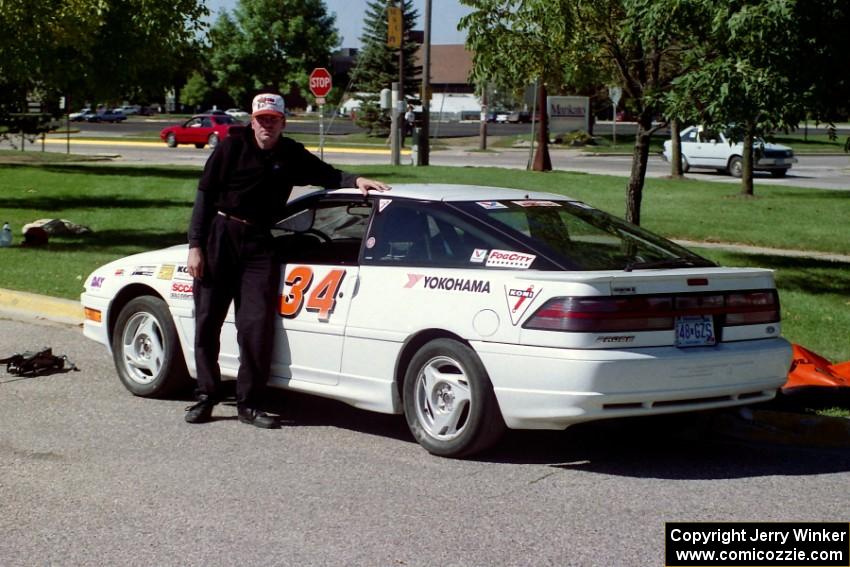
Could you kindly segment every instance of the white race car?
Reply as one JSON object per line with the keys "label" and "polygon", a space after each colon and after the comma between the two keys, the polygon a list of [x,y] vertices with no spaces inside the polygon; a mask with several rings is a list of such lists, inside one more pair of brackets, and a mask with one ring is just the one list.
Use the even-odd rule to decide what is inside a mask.
{"label": "white race car", "polygon": [[[558,195],[488,187],[425,184],[395,186],[391,192],[364,198],[354,189],[312,192],[291,202],[288,216],[276,229],[282,276],[270,385],[333,398],[367,410],[404,415],[415,439],[431,453],[447,456],[468,455],[493,445],[506,429],[559,429],[588,420],[702,410],[770,400],[786,379],[791,357],[790,345],[780,335],[780,305],[771,270],[723,268],[671,242],[581,202]],[[185,244],[117,260],[91,273],[81,298],[86,314],[84,334],[110,348],[122,383],[137,396],[164,396],[187,386],[194,374],[192,278],[187,274]],[[222,331],[220,364],[225,377],[235,378],[239,358],[232,307]]]}

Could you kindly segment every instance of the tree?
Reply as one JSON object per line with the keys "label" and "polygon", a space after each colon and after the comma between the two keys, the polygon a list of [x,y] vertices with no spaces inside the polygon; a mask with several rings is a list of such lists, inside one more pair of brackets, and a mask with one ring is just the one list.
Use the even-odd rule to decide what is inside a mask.
{"label": "tree", "polygon": [[[360,92],[361,106],[357,116],[357,125],[369,129],[370,135],[386,136],[390,127],[390,117],[379,108],[379,94],[382,89],[391,87],[391,83],[399,81],[399,61],[398,50],[387,47],[387,2],[383,0],[369,0],[364,18],[363,34],[360,38],[363,46],[357,58],[356,67],[350,72],[353,91]],[[421,75],[421,66],[416,66],[414,57],[418,47],[416,43],[407,32],[412,30],[418,17],[418,12],[413,7],[413,0],[402,0],[402,24],[404,32],[402,37],[403,81],[403,99],[417,99],[421,81],[416,75]]]}
{"label": "tree", "polygon": [[5,107],[23,109],[27,98],[37,94],[42,101],[55,105],[59,95],[70,95],[72,99],[86,97],[113,102],[120,99],[162,95],[162,91],[172,83],[172,73],[195,54],[198,34],[203,28],[202,18],[207,12],[203,0],[49,0],[34,3],[23,0],[0,1],[0,18],[4,23],[4,32],[0,37],[0,97],[6,101]]}
{"label": "tree", "polygon": [[683,46],[689,45],[692,24],[699,19],[692,0],[572,0],[576,10],[575,18],[576,28],[571,53],[586,64],[598,65],[607,70],[621,84],[633,107],[637,118],[637,129],[630,176],[626,196],[626,219],[635,224],[640,224],[642,196],[649,154],[650,136],[665,124],[653,122],[665,109],[663,96],[681,71],[679,60]]}
{"label": "tree", "polygon": [[262,89],[271,89],[298,95],[307,92],[308,77],[312,68],[328,66],[332,51],[340,44],[335,24],[335,16],[329,14],[323,0],[239,0],[232,17],[227,13],[222,14],[217,20],[210,32],[211,66],[216,78],[216,86],[224,89],[242,107],[247,107],[255,92]]}
{"label": "tree", "polygon": [[755,139],[778,129],[794,128],[804,115],[804,97],[796,90],[801,84],[794,79],[795,69],[800,65],[798,37],[799,29],[795,12],[795,0],[741,0],[720,2],[705,0],[702,4],[707,25],[695,31],[693,44],[684,56],[690,61],[689,70],[676,79],[670,97],[670,107],[675,112],[687,112],[687,108],[696,109],[701,122],[712,129],[725,128],[744,144],[741,194],[753,196],[753,160],[757,159],[759,148],[753,149]]}
{"label": "tree", "polygon": [[207,98],[211,91],[209,84],[203,75],[199,72],[193,71],[188,78],[186,83],[181,92],[180,102],[191,107],[194,107],[203,103]]}
{"label": "tree", "polygon": [[548,149],[548,122],[546,110],[547,92],[561,92],[574,76],[570,72],[576,70],[571,64],[566,48],[572,36],[573,15],[569,0],[461,0],[461,4],[471,7],[475,10],[461,19],[457,28],[468,30],[466,46],[473,52],[472,82],[483,86],[489,82],[518,92],[534,81],[538,81],[538,106],[541,118],[538,133],[538,145],[532,168],[537,171],[552,170]]}

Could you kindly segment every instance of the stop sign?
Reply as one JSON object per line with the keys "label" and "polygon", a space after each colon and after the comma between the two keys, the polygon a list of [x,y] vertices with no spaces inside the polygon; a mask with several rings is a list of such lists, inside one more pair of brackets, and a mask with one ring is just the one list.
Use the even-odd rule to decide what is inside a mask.
{"label": "stop sign", "polygon": [[316,97],[325,97],[330,91],[332,87],[332,81],[331,76],[327,69],[323,68],[315,68],[311,73],[309,79],[309,87],[312,93]]}

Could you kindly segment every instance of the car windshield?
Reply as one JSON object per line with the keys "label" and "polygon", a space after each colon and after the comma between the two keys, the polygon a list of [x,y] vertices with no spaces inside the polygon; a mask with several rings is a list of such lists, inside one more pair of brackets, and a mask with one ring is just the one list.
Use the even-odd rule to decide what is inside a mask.
{"label": "car windshield", "polygon": [[711,266],[715,264],[666,239],[581,202],[554,200],[535,200],[527,199],[452,203],[459,209],[478,218],[536,249],[553,261],[567,268],[580,271],[649,269],[697,266]]}

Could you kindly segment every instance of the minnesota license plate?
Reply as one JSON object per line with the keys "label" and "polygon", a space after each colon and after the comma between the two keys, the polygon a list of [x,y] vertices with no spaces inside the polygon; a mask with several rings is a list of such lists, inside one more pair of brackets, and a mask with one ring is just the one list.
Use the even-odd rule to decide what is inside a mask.
{"label": "minnesota license plate", "polygon": [[699,316],[688,316],[676,317],[675,322],[675,343],[676,347],[708,346],[716,344],[716,339],[713,326],[713,318],[708,315],[703,315]]}

